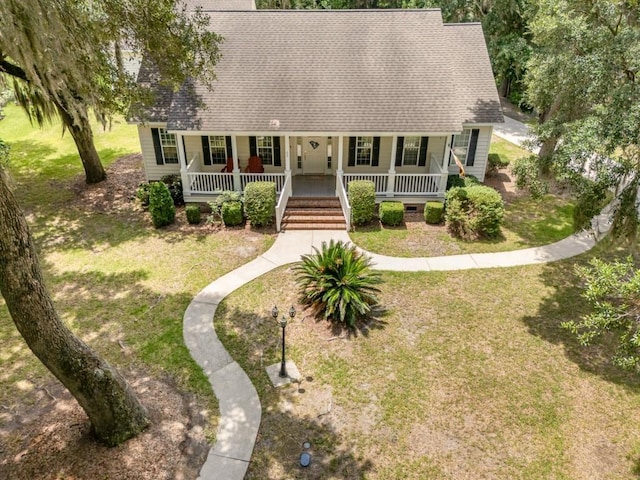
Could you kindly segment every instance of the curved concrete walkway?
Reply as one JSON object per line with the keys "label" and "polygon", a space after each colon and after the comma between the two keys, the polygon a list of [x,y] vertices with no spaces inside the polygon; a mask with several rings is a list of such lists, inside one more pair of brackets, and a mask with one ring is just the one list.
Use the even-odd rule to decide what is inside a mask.
{"label": "curved concrete walkway", "polygon": [[[217,434],[217,440],[200,472],[199,480],[239,480],[244,478],[253,450],[261,419],[261,406],[256,390],[245,373],[231,357],[217,337],[212,323],[217,306],[225,297],[238,288],[277,267],[299,261],[301,255],[313,253],[313,247],[318,247],[332,239],[350,242],[347,231],[293,231],[279,234],[273,246],[258,258],[212,282],[195,297],[184,314],[183,327],[184,340],[192,356],[203,369],[219,401],[220,423]],[[568,258],[589,251],[610,228],[609,210],[605,209],[602,214],[594,219],[591,230],[576,234],[550,245],[507,252],[420,258],[401,258],[369,253],[373,260],[375,269],[398,271],[444,271],[515,266],[550,262]],[[505,116],[505,123],[494,127],[495,134],[519,145],[532,138],[528,126]]]}
{"label": "curved concrete walkway", "polygon": [[[302,254],[313,253],[313,248],[331,240],[351,241],[346,231],[292,231],[279,234],[273,246],[266,252],[247,264],[221,277],[210,284],[195,297],[184,314],[184,340],[192,356],[203,369],[219,401],[220,421],[216,444],[211,450],[199,476],[203,480],[223,479],[228,480],[239,480],[244,478],[253,450],[261,419],[261,406],[256,390],[245,373],[231,357],[217,337],[212,322],[218,304],[234,290],[277,267],[299,261]],[[368,253],[372,257],[375,269],[401,271],[435,271],[517,266],[555,261],[571,257],[589,251],[609,229],[608,213],[604,213],[594,220],[591,231],[576,234],[550,245],[508,252],[475,254],[422,258],[400,258]]]}

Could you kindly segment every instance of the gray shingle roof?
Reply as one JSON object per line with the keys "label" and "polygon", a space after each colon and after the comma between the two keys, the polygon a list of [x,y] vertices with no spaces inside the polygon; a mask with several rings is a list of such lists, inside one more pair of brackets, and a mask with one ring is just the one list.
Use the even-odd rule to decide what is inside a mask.
{"label": "gray shingle roof", "polygon": [[481,25],[477,23],[468,23],[464,24],[444,24],[445,42],[453,54],[450,58],[454,73],[455,89],[461,117],[463,123],[502,123],[504,120],[489,58]]}
{"label": "gray shingle roof", "polygon": [[225,38],[221,49],[223,57],[217,66],[217,80],[212,92],[196,84],[190,93],[185,87],[175,94],[168,115],[168,128],[176,130],[198,130],[210,132],[268,132],[273,120],[277,120],[281,132],[440,132],[461,131],[463,122],[498,122],[502,120],[498,98],[481,29],[477,24],[443,26],[440,10],[422,10],[246,11],[226,11],[212,13],[211,29]]}
{"label": "gray shingle roof", "polygon": [[198,6],[204,11],[240,10],[256,10],[255,0],[183,0],[181,3],[187,6],[187,10],[195,10]]}

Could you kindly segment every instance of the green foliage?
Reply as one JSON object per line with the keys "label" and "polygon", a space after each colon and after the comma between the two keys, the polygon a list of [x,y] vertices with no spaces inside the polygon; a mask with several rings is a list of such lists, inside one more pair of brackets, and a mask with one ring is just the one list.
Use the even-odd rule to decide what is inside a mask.
{"label": "green foliage", "polygon": [[[550,0],[538,0],[530,25],[534,41],[538,46],[530,59],[527,77],[529,102],[540,112],[541,123],[535,131],[545,147],[544,156],[549,157],[555,174],[563,178],[575,179],[585,173],[592,182],[603,184],[596,187],[585,186],[580,180],[569,183],[579,188],[576,192],[581,215],[578,219],[583,225],[594,212],[587,207],[594,192],[601,191],[614,180],[614,185],[619,190],[640,178],[638,139],[640,135],[640,83],[637,76],[640,54],[640,33],[637,3],[594,0],[586,4],[581,0],[568,0],[561,2]],[[613,234],[633,239],[637,234],[637,211],[633,208],[622,208],[614,218]]]}
{"label": "green foliage", "polygon": [[444,214],[444,204],[440,202],[434,201],[430,201],[425,204],[424,215],[425,222],[429,224],[438,224],[442,221]]}
{"label": "green foliage", "polygon": [[352,222],[356,225],[363,225],[372,221],[375,215],[375,186],[373,182],[368,180],[356,180],[348,183],[348,196],[351,207]]}
{"label": "green foliage", "polygon": [[168,188],[175,206],[180,206],[184,205],[183,191],[182,184],[181,176],[178,174],[169,174],[171,175],[166,175],[161,178],[161,181],[166,184]]}
{"label": "green foliage", "polygon": [[275,214],[276,198],[275,183],[271,182],[250,182],[245,189],[245,213],[252,226],[259,226],[271,224]]}
{"label": "green foliage", "polygon": [[243,206],[241,202],[237,201],[229,201],[222,204],[221,215],[223,221],[226,226],[236,226],[242,224],[244,219],[243,212]]}
{"label": "green foliage", "polygon": [[222,206],[227,202],[244,202],[244,198],[240,192],[234,191],[224,191],[219,195],[211,202],[208,203],[211,209],[211,213],[210,220],[215,221],[222,221]]}
{"label": "green foliage", "polygon": [[535,200],[541,198],[548,193],[548,184],[545,180],[541,178],[540,169],[538,165],[537,157],[534,155],[526,157],[522,157],[515,160],[512,167],[512,171],[516,178],[516,186],[520,189],[527,190]]}
{"label": "green foliage", "polygon": [[450,233],[456,237],[469,239],[474,238],[496,238],[500,233],[500,228],[504,215],[504,203],[499,193],[495,190],[489,187],[478,185],[469,187],[455,187],[449,190],[446,195],[446,209],[445,218],[447,227]]}
{"label": "green foliage", "polygon": [[629,256],[626,260],[609,263],[596,258],[591,260],[589,266],[577,268],[578,274],[585,283],[585,287],[582,297],[588,302],[591,311],[579,320],[566,322],[562,325],[575,335],[583,345],[590,345],[596,339],[605,335],[613,335],[617,342],[617,350],[613,360],[615,364],[627,369],[637,369],[640,365],[640,325],[637,320],[640,316],[640,273]]}
{"label": "green foliage", "polygon": [[136,197],[141,203],[142,207],[148,207],[149,203],[149,199],[150,185],[148,182],[143,182],[138,185],[136,192]]}
{"label": "green foliage", "polygon": [[448,190],[454,187],[466,187],[476,185],[480,185],[480,181],[475,176],[471,175],[467,175],[463,177],[457,174],[453,174],[448,176],[446,189]]}
{"label": "green foliage", "polygon": [[379,215],[381,223],[385,225],[394,226],[400,225],[403,221],[404,213],[404,204],[399,201],[382,201],[379,206]]}
{"label": "green foliage", "polygon": [[150,185],[149,196],[149,211],[151,215],[154,226],[157,228],[172,224],[175,219],[175,212],[176,210],[168,188],[166,184],[162,182],[155,182]]}
{"label": "green foliage", "polygon": [[371,314],[372,308],[378,304],[377,294],[380,290],[375,286],[381,283],[380,273],[371,270],[371,259],[358,251],[355,246],[331,240],[329,244],[323,242],[321,249],[314,248],[315,253],[302,256],[302,262],[295,267],[296,279],[299,289],[299,301],[303,304],[311,307],[316,315],[332,322],[344,324],[351,328]]}
{"label": "green foliage", "polygon": [[498,173],[499,169],[505,168],[510,164],[509,159],[505,157],[503,158],[500,154],[496,153],[490,153],[488,156],[488,160],[487,175],[494,175]]}
{"label": "green foliage", "polygon": [[201,213],[199,205],[188,205],[185,209],[187,220],[189,224],[199,224],[201,220]]}

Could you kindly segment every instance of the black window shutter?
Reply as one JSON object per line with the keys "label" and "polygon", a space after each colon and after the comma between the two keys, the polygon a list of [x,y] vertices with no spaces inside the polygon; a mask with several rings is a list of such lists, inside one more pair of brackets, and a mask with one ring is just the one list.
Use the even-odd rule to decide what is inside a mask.
{"label": "black window shutter", "polygon": [[420,144],[419,158],[418,162],[418,166],[426,166],[428,142],[429,138],[429,137],[421,137]]}
{"label": "black window shutter", "polygon": [[185,157],[185,162],[187,166],[189,163],[189,159],[185,156],[187,155],[186,151],[186,147],[185,138],[186,137],[182,136],[182,142],[183,150]]}
{"label": "black window shutter", "polygon": [[402,164],[403,159],[403,155],[404,137],[398,137],[397,140],[397,144],[395,162],[395,166],[401,166]]}
{"label": "black window shutter", "polygon": [[151,128],[152,135],[155,154],[156,160],[156,165],[163,165],[164,163],[163,159],[161,141],[160,143],[159,128]]}
{"label": "black window shutter", "polygon": [[274,166],[281,166],[281,156],[280,137],[278,136],[274,136],[273,139],[273,144]]}
{"label": "black window shutter", "polygon": [[356,141],[356,137],[349,137],[348,161],[348,166],[355,166],[355,161]]}
{"label": "black window shutter", "polygon": [[201,140],[203,153],[203,157],[204,165],[212,165],[210,150],[209,140],[208,136],[201,136]]}
{"label": "black window shutter", "polygon": [[257,156],[257,140],[255,136],[250,136],[249,138],[250,156]]}
{"label": "black window shutter", "polygon": [[233,156],[232,140],[231,136],[227,136],[225,137],[226,145],[226,157],[228,158],[232,158]]}
{"label": "black window shutter", "polygon": [[379,164],[379,159],[380,141],[380,137],[374,137],[373,140],[372,164],[372,166],[378,166]]}
{"label": "black window shutter", "polygon": [[479,133],[479,129],[472,129],[470,141],[466,158],[466,166],[474,166],[477,145]]}

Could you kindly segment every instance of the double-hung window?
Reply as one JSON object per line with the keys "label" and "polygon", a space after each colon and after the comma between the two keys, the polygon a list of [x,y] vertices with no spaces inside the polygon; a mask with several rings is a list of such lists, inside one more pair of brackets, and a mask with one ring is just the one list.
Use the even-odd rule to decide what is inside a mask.
{"label": "double-hung window", "polygon": [[259,136],[256,138],[257,142],[257,154],[261,157],[263,165],[273,165],[273,160],[274,156],[273,149],[273,137],[269,136]]}
{"label": "double-hung window", "polygon": [[[453,152],[458,158],[463,165],[467,165],[467,156],[468,154],[471,135],[471,129],[463,129],[463,131],[460,135],[456,135],[454,139],[453,148]],[[454,163],[452,158],[451,163]]]}
{"label": "double-hung window", "polygon": [[227,157],[226,146],[226,140],[224,136],[209,136],[209,148],[211,160],[212,164],[220,164],[225,165]]}
{"label": "double-hung window", "polygon": [[420,149],[420,145],[421,139],[419,136],[408,136],[404,138],[403,153],[402,165],[407,166],[414,166],[418,165],[418,161]]}
{"label": "double-hung window", "polygon": [[164,128],[159,128],[158,131],[160,142],[163,161],[166,164],[175,164],[179,163],[178,156],[176,134],[168,133]]}
{"label": "double-hung window", "polygon": [[372,157],[373,145],[373,137],[367,136],[365,137],[357,137],[356,144],[356,165],[363,165],[370,166]]}

